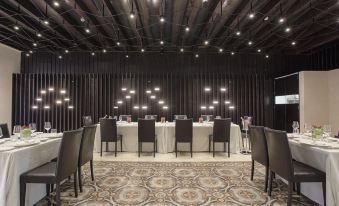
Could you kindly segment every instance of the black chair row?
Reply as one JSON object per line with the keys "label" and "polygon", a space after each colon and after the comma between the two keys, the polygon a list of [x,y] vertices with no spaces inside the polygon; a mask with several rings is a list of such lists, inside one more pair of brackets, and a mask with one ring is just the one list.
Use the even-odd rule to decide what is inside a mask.
{"label": "black chair row", "polygon": [[[209,136],[209,153],[211,146],[211,142],[213,142],[213,158],[215,155],[215,143],[224,143],[224,152],[226,152],[226,142],[228,145],[228,156],[230,156],[230,131],[231,119],[214,119],[213,134]],[[154,157],[157,150],[157,138],[155,132],[155,119],[138,119],[138,154],[139,158],[142,151],[142,143],[146,142],[150,142],[154,144],[154,150],[153,148]],[[178,143],[190,143],[190,148],[191,158],[193,155],[193,119],[177,119],[175,123],[175,152],[177,157],[178,149]],[[100,119],[101,139],[101,148],[100,152],[102,157],[102,143],[106,142],[106,151],[108,151],[108,142],[115,142],[115,157],[117,154],[117,142],[120,141],[120,147],[122,152],[122,135],[118,135],[117,130],[117,125],[115,119],[104,118]]]}
{"label": "black chair row", "polygon": [[46,192],[49,197],[50,192],[54,190],[54,184],[56,191],[56,204],[61,206],[60,195],[60,185],[62,181],[68,178],[72,175],[74,176],[74,185],[75,197],[78,197],[77,182],[77,178],[79,181],[80,193],[82,190],[81,167],[89,162],[90,164],[91,175],[92,181],[94,181],[93,162],[93,151],[96,127],[96,125],[91,125],[77,130],[64,132],[62,138],[58,156],[55,160],[24,173],[20,177],[20,205],[25,206],[26,186],[27,183],[42,183],[46,184]]}
{"label": "black chair row", "polygon": [[283,131],[274,130],[258,126],[250,126],[249,133],[250,131],[250,138],[252,146],[252,159],[251,180],[253,180],[254,170],[254,163],[258,162],[266,167],[265,184],[265,193],[269,188],[268,193],[271,197],[273,177],[276,174],[288,181],[288,198],[287,205],[290,206],[292,203],[292,195],[294,186],[296,183],[297,193],[300,196],[300,182],[322,182],[324,202],[326,206],[326,175],[325,173],[293,159],[291,153],[288,141],[287,133]]}

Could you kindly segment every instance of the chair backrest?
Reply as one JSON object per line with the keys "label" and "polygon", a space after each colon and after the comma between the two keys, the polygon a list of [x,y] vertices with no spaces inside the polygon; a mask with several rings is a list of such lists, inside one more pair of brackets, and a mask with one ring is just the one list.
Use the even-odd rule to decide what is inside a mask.
{"label": "chair backrest", "polygon": [[155,120],[153,119],[139,119],[138,122],[138,138],[139,142],[154,142],[155,138]]}
{"label": "chair backrest", "polygon": [[83,122],[83,126],[88,126],[93,124],[93,122],[91,116],[83,116],[82,118]]}
{"label": "chair backrest", "polygon": [[2,131],[3,136],[0,138],[10,138],[10,135],[7,123],[3,123],[5,124],[0,124],[0,127]]}
{"label": "chair backrest", "polygon": [[193,134],[193,120],[191,119],[177,119],[175,123],[175,137],[177,142],[192,142]]}
{"label": "chair backrest", "polygon": [[187,115],[174,115],[174,120],[186,120],[187,119]]}
{"label": "chair backrest", "polygon": [[216,119],[214,120],[213,131],[213,141],[216,142],[230,142],[230,135],[231,119],[229,118],[225,119]]}
{"label": "chair backrest", "polygon": [[129,117],[130,119],[131,117],[131,115],[120,115],[119,117],[119,121],[127,121]]}
{"label": "chair backrest", "polygon": [[207,121],[210,122],[214,121],[214,115],[201,115],[201,116],[203,120],[203,121]]}
{"label": "chair backrest", "polygon": [[157,115],[145,115],[145,119],[155,119],[153,120],[157,121]]}
{"label": "chair backrest", "polygon": [[251,145],[251,152],[252,160],[254,160],[266,166],[270,165],[269,164],[268,155],[268,151],[266,138],[263,126],[250,126],[249,129],[249,134]]}
{"label": "chair backrest", "polygon": [[79,160],[78,165],[81,166],[88,162],[88,161],[93,160],[93,152],[95,136],[97,125],[92,125],[88,126],[84,126],[83,129],[83,133],[80,148]]}
{"label": "chair backrest", "polygon": [[69,176],[70,176],[77,171],[79,154],[82,135],[83,130],[82,128],[77,130],[64,132],[62,138],[58,156],[57,160],[56,177],[58,181],[61,181],[65,179]]}
{"label": "chair backrest", "polygon": [[100,129],[101,141],[104,142],[116,142],[117,140],[117,127],[116,120],[112,118],[104,118],[100,119]]}
{"label": "chair backrest", "polygon": [[293,166],[292,159],[286,132],[265,128],[265,134],[267,142],[268,150],[269,162],[269,166],[272,171],[276,173],[283,178],[288,181],[292,181],[293,179]]}

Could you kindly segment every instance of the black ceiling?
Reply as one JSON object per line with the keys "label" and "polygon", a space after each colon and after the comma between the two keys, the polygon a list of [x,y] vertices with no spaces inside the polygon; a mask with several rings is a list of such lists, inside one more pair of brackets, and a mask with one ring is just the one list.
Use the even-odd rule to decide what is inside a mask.
{"label": "black ceiling", "polygon": [[[79,51],[100,52],[104,49],[110,52],[116,51],[125,52],[140,52],[142,48],[147,52],[180,52],[180,48],[184,48],[185,52],[198,52],[202,51],[217,52],[221,49],[227,54],[232,51],[246,53],[257,53],[259,48],[265,54],[282,53],[294,54],[306,52],[325,43],[339,38],[339,0],[333,0],[193,0],[37,0],[0,0],[0,42],[24,51],[34,50],[61,53],[66,51]],[[159,20],[162,15],[166,19],[162,24]],[[278,23],[281,17],[285,18],[284,23]],[[256,16],[252,20],[248,15],[252,13]],[[130,18],[131,11],[135,14],[135,18]],[[241,36],[236,35],[236,31],[241,31]],[[188,24],[189,32],[184,31]],[[290,32],[286,32],[287,27],[291,28]],[[249,41],[253,41],[253,45],[248,45]],[[43,23],[46,19],[50,24]],[[85,29],[91,30],[88,34]],[[162,46],[159,41],[165,42]],[[206,46],[205,40],[209,42]],[[293,46],[292,42],[297,42]]]}

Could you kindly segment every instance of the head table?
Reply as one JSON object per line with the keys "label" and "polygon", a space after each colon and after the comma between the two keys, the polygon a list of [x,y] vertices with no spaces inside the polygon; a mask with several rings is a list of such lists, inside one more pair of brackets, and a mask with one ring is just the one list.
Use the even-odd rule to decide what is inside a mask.
{"label": "head table", "polygon": [[[34,137],[27,141],[23,140],[18,142],[15,137],[0,139],[0,206],[16,206],[20,205],[20,175],[29,170],[48,162],[58,155],[62,134],[50,134],[41,134]],[[46,195],[46,186],[43,184],[27,184],[26,193],[26,205],[33,205]],[[25,142],[33,144],[31,146],[27,146],[20,144]],[[1,151],[6,148],[11,150],[6,151]]]}
{"label": "head table", "polygon": [[[293,159],[311,166],[317,169],[326,173],[326,200],[327,206],[335,206],[339,205],[339,140],[334,138],[327,138],[327,141],[324,142],[320,141],[313,141],[310,136],[306,135],[296,134],[288,134],[289,138],[289,144]],[[323,204],[323,200],[322,189],[321,183],[301,183],[301,192],[308,197],[319,204]]]}
{"label": "head table", "polygon": [[[173,152],[175,147],[175,123],[171,122],[161,123],[156,121],[155,128],[155,132],[157,136],[158,152],[161,153],[166,153]],[[126,123],[128,122],[117,122],[117,133],[123,135],[123,145],[121,150],[131,152],[136,152],[138,147],[138,123],[136,122]],[[209,135],[213,133],[213,123],[198,123],[194,122],[193,125],[193,151],[208,151],[208,147]],[[232,122],[230,133],[230,152],[235,153],[239,152],[241,143],[241,133],[239,125],[233,124]],[[100,124],[98,124],[96,132],[95,142],[95,146],[94,150],[97,152],[100,152],[101,137],[100,134]],[[152,143],[144,143],[143,147],[143,151],[153,151]],[[189,151],[189,146],[184,144],[178,144],[178,151]],[[223,143],[216,143],[215,147],[217,151],[223,151]],[[109,146],[109,151],[114,151],[114,145],[112,142]],[[103,151],[105,151],[107,147],[103,146]],[[120,148],[119,143],[118,148],[119,150]]]}

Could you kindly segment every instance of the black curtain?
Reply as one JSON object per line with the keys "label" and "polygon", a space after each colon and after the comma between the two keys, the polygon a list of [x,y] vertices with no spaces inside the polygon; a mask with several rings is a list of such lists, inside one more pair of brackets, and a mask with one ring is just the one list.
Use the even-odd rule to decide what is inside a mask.
{"label": "black curtain", "polygon": [[[272,79],[263,74],[239,74],[217,73],[178,73],[164,72],[159,74],[147,73],[125,73],[101,74],[13,74],[13,110],[12,125],[19,124],[37,123],[39,130],[43,130],[44,121],[52,121],[52,127],[62,131],[75,129],[81,126],[81,119],[83,115],[90,115],[96,123],[104,115],[132,114],[134,121],[146,114],[156,114],[160,117],[166,117],[170,122],[175,114],[185,114],[197,121],[201,114],[208,114],[219,115],[223,117],[231,117],[233,122],[239,124],[241,116],[249,115],[254,117],[254,124],[272,126]],[[156,95],[156,100],[152,100],[146,92],[147,89],[151,89],[153,94]],[[135,94],[130,94],[131,99],[126,101],[126,94],[131,89],[135,89]],[[211,87],[211,92],[205,92],[204,87]],[[161,87],[159,92],[153,91],[156,86]],[[56,104],[56,100],[63,100],[61,105]],[[121,91],[121,87],[127,87],[127,92]],[[228,90],[224,92],[220,91],[221,86]],[[70,102],[63,102],[66,97],[70,98]],[[163,100],[165,104],[159,105],[158,100]],[[122,100],[123,104],[117,105],[117,100]],[[66,90],[66,94],[60,94],[60,90]],[[229,105],[224,103],[227,99],[232,103]],[[216,108],[212,110],[208,109],[212,104]],[[46,94],[40,94],[41,90],[46,90]],[[207,110],[202,110],[200,106],[206,106]],[[38,97],[42,98],[42,102],[36,101]],[[141,109],[143,105],[147,106],[147,110]],[[133,106],[140,106],[139,110],[134,109]],[[48,91],[50,87],[54,87],[54,91]],[[168,106],[167,110],[162,109],[164,105]],[[219,101],[215,106],[212,101]],[[231,104],[235,109],[229,110]],[[69,105],[73,106],[73,109],[68,109]],[[43,109],[47,105],[51,108]],[[31,108],[38,105],[38,109]],[[120,107],[115,110],[115,106]]]}

